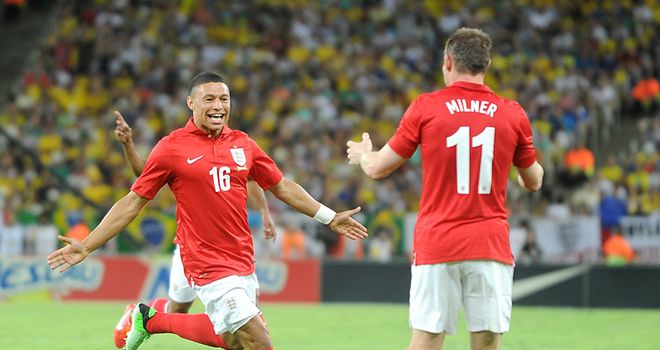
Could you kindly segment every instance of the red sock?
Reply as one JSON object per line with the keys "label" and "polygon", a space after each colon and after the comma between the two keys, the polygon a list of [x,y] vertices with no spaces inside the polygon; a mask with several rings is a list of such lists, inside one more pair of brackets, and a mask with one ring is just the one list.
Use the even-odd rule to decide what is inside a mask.
{"label": "red sock", "polygon": [[157,313],[147,321],[147,331],[152,334],[163,333],[171,333],[176,334],[181,337],[195,342],[214,347],[220,347],[228,350],[228,347],[220,335],[216,335],[212,323],[206,314],[189,314]]}
{"label": "red sock", "polygon": [[169,300],[164,298],[158,298],[153,300],[147,305],[154,309],[158,312],[163,312],[163,313],[167,312],[167,306],[169,302]]}

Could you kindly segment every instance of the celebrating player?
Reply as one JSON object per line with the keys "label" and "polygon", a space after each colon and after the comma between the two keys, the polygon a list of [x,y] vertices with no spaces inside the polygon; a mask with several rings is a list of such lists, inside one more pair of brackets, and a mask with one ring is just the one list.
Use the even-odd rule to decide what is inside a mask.
{"label": "celebrating player", "polygon": [[222,336],[226,332],[233,333],[244,348],[258,350],[273,349],[270,336],[261,318],[256,303],[256,285],[253,241],[248,228],[246,208],[247,195],[246,184],[249,177],[294,209],[328,225],[334,231],[350,239],[361,239],[367,236],[367,229],[351,217],[360,211],[360,207],[337,213],[316,201],[298,184],[284,177],[276,165],[247,134],[231,129],[225,125],[230,113],[230,90],[221,77],[214,73],[202,72],[192,79],[187,105],[194,113],[184,128],[177,129],[159,141],[148,158],[143,171],[126,196],[116,202],[97,227],[82,241],[60,237],[67,245],[48,256],[50,268],[64,271],[82,261],[91,253],[116,235],[134,219],[149,200],[153,199],[161,187],[168,184],[176,199],[177,232],[176,236],[186,277],[205,306],[206,314],[179,314],[158,312],[144,304],[138,304],[132,315],[132,328],[128,334],[126,348],[130,350],[138,348],[152,333],[174,333],[184,338],[207,345],[227,348]]}
{"label": "celebrating player", "polygon": [[460,28],[446,42],[442,69],[446,88],[418,96],[407,109],[398,128],[386,145],[377,152],[373,151],[369,134],[364,133],[360,142],[347,141],[349,164],[360,165],[365,174],[374,179],[383,178],[403,164],[421,146],[423,177],[421,202],[415,230],[410,295],[410,325],[413,330],[409,350],[440,349],[446,333],[454,333],[460,303],[464,307],[471,338],[471,349],[499,349],[501,333],[508,331],[512,304],[513,258],[509,241],[509,230],[505,200],[509,173],[512,162],[518,169],[518,184],[531,191],[540,190],[544,170],[536,160],[530,123],[525,112],[518,103],[500,97],[484,84],[485,73],[490,64],[491,38],[481,30]]}
{"label": "celebrating player", "polygon": [[[176,245],[172,258],[168,291],[168,299],[158,298],[151,301],[148,305],[157,311],[173,313],[187,313],[190,309],[196,296],[194,289],[190,286],[185,276],[178,245]],[[144,167],[144,162],[133,142],[131,128],[119,112],[114,111],[116,124],[115,135],[121,143],[126,158],[136,176],[140,176]],[[276,227],[271,216],[263,190],[252,180],[247,181],[248,200],[261,211],[265,239],[273,239],[277,236]],[[126,337],[132,325],[131,316],[136,304],[130,304],[125,309],[113,332],[114,341],[117,348],[123,348],[126,343]],[[227,333],[223,338],[230,349],[240,349],[240,344],[231,333]],[[257,296],[258,294],[258,282],[257,284]]]}

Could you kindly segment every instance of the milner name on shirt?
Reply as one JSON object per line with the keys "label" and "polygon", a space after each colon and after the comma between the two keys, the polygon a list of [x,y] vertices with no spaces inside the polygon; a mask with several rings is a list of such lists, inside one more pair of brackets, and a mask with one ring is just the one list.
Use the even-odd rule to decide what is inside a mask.
{"label": "milner name on shirt", "polygon": [[493,119],[495,111],[498,109],[497,105],[492,103],[488,101],[476,100],[470,100],[469,102],[465,99],[451,99],[453,100],[446,101],[445,104],[450,114],[453,115],[457,112],[468,112],[484,114],[489,116]]}

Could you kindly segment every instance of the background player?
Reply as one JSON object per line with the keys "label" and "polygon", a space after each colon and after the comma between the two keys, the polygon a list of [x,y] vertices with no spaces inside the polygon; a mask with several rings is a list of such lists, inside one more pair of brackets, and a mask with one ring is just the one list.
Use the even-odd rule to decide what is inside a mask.
{"label": "background player", "polygon": [[[178,246],[175,241],[175,248],[172,258],[168,291],[168,299],[162,298],[157,298],[149,302],[149,306],[160,312],[179,313],[187,313],[190,309],[196,296],[194,289],[190,286],[185,276]],[[124,154],[136,176],[140,176],[144,167],[144,161],[138,152],[133,142],[132,135],[132,130],[119,111],[114,112],[116,124],[115,135],[122,145]],[[271,216],[263,190],[254,181],[249,180],[247,184],[248,200],[261,212],[264,229],[264,239],[275,239],[277,235],[276,228]],[[132,303],[126,307],[113,332],[113,338],[117,348],[123,348],[126,343],[126,337],[132,325],[131,316],[136,304]],[[224,339],[230,343],[235,343]]]}
{"label": "background player", "polygon": [[442,69],[446,88],[418,96],[407,109],[397,130],[384,147],[374,153],[369,134],[363,133],[361,142],[347,141],[349,164],[360,165],[365,174],[375,179],[383,178],[406,162],[420,145],[423,165],[422,195],[414,239],[412,275],[410,294],[410,324],[413,331],[409,350],[441,349],[445,333],[454,334],[459,305],[463,304],[471,337],[471,349],[499,349],[501,333],[509,331],[513,271],[513,258],[509,241],[509,228],[505,203],[509,172],[512,163],[518,168],[518,184],[531,191],[540,190],[544,170],[536,160],[530,123],[525,112],[518,103],[499,97],[484,84],[484,75],[490,64],[491,38],[481,30],[460,28],[446,42]]}

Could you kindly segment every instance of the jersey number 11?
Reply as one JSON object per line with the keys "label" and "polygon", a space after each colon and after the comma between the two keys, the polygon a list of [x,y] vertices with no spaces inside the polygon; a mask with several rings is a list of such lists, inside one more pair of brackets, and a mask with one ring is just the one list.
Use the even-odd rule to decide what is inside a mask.
{"label": "jersey number 11", "polygon": [[456,147],[456,160],[457,190],[458,194],[470,194],[470,154],[471,148],[482,147],[479,175],[478,190],[478,194],[490,194],[492,185],[492,166],[494,151],[494,145],[495,127],[487,127],[478,135],[471,138],[472,144],[470,148],[470,127],[462,126],[453,134],[446,139],[446,148]]}

